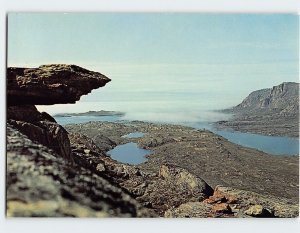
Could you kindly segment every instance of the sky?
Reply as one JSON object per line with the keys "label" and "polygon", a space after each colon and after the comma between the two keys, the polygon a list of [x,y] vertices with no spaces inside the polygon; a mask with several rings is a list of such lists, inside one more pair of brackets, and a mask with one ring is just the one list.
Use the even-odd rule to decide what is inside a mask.
{"label": "sky", "polygon": [[76,105],[56,105],[48,107],[39,107],[51,113],[64,111],[75,112],[86,110],[122,110],[135,117],[143,118],[161,114],[165,118],[167,113],[182,111],[182,117],[201,115],[200,110],[219,109],[236,105],[252,91],[277,85],[285,81],[298,82],[299,44],[299,19],[297,14],[220,14],[182,13],[22,13],[10,13],[8,17],[8,66],[17,66],[36,67],[43,64],[58,63],[76,64],[88,69],[99,71],[113,80],[108,85],[85,96]]}

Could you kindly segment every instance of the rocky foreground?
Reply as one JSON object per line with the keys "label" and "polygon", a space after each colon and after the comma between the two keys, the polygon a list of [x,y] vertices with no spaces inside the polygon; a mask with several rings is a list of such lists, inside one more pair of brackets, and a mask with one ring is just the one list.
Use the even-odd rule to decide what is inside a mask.
{"label": "rocky foreground", "polygon": [[231,128],[231,129],[243,132],[251,132],[265,135],[280,136],[299,137],[299,83],[286,82],[277,86],[252,92],[249,96],[242,101],[242,103],[230,109],[224,110],[226,112],[233,114],[233,118],[227,121],[220,121],[215,125],[219,128]]}
{"label": "rocky foreground", "polygon": [[[88,137],[91,145],[98,145],[104,152],[120,144],[131,142],[137,143],[140,147],[151,150],[152,154],[148,156],[148,161],[136,166],[127,165],[127,167],[136,168],[145,176],[136,178],[133,174],[128,174],[126,180],[116,182],[128,192],[133,193],[138,201],[156,212],[161,216],[176,217],[215,217],[219,216],[226,217],[247,217],[247,210],[251,208],[261,208],[269,211],[265,216],[289,217],[296,216],[298,212],[299,179],[298,174],[298,168],[299,156],[284,157],[274,156],[252,149],[236,145],[219,136],[208,131],[173,125],[162,125],[140,122],[119,123],[97,122],[88,123],[65,126],[73,143],[80,141],[84,142]],[[132,132],[142,132],[146,133],[142,138],[134,139],[121,136]],[[85,147],[81,150],[89,152],[93,147]],[[92,155],[85,155],[93,159]],[[167,186],[163,183],[169,181]],[[85,140],[78,138],[83,136]],[[105,160],[112,160],[110,157]],[[192,214],[192,210],[197,211]],[[201,212],[199,208],[203,208]]]}
{"label": "rocky foreground", "polygon": [[[235,145],[208,131],[195,130],[191,128],[171,125],[158,125],[140,122],[122,123],[88,123],[61,127],[48,113],[38,112],[34,105],[42,103],[47,104],[73,102],[91,90],[104,85],[110,80],[99,73],[86,70],[73,65],[50,65],[32,69],[8,68],[7,151],[7,217],[57,217],[61,216],[82,217],[298,217],[298,156],[290,157],[276,157],[254,150]],[[109,157],[106,152],[116,146],[131,141],[136,142],[142,147],[153,150],[146,163],[135,166],[118,162]],[[146,133],[144,137],[139,139],[122,138],[123,134],[139,131]],[[54,93],[48,102],[43,92]],[[69,93],[62,92],[70,87]],[[42,86],[39,93],[38,85]],[[34,91],[29,93],[32,86]]]}

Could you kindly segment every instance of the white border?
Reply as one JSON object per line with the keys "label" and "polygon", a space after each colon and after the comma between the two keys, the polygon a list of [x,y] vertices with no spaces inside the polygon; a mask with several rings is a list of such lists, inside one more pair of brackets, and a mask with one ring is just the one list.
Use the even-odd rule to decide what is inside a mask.
{"label": "white border", "polygon": [[186,0],[82,0],[0,0],[0,31],[1,29],[0,46],[1,55],[0,64],[0,81],[1,79],[0,92],[2,95],[0,105],[2,109],[0,117],[2,130],[0,136],[1,145],[0,174],[0,231],[5,233],[8,232],[38,233],[69,232],[75,233],[90,232],[136,232],[143,233],[166,232],[237,232],[250,233],[257,232],[287,233],[300,232],[300,219],[265,219],[261,220],[237,219],[193,219],[189,220],[183,219],[173,219],[169,220],[163,219],[5,219],[5,159],[5,89],[6,41],[6,16],[7,12],[48,12],[50,11],[61,12],[129,12],[137,11],[142,12],[160,12],[164,11],[171,12],[237,12],[241,13],[246,12],[258,13],[262,12],[269,13],[296,13],[300,11],[300,0]]}

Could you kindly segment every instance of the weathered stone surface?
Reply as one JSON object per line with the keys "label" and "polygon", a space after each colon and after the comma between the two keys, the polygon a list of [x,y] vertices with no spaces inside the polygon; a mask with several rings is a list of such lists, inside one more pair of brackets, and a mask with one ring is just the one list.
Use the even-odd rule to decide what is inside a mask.
{"label": "weathered stone surface", "polygon": [[39,143],[52,149],[57,153],[66,159],[70,161],[71,159],[71,148],[69,139],[67,131],[63,127],[56,123],[52,117],[46,113],[41,113],[37,110],[35,106],[29,105],[25,105],[23,106],[9,106],[7,110],[7,118],[9,123],[17,128],[21,132],[33,141]]}
{"label": "weathered stone surface", "polygon": [[104,86],[104,85],[111,80],[104,75],[97,72],[90,71],[75,65],[55,64],[51,65],[43,65],[37,68],[21,68],[9,67],[7,70],[7,99],[8,105],[47,105],[63,103],[75,103],[81,96],[89,93],[94,89]]}
{"label": "weathered stone surface", "polygon": [[261,205],[256,205],[252,206],[244,212],[245,214],[255,217],[271,217],[273,216],[273,212],[272,214],[271,211],[265,208]]}
{"label": "weathered stone surface", "polygon": [[27,122],[32,123],[40,121],[45,121],[45,120],[56,123],[55,119],[47,113],[45,112],[40,113],[34,105],[22,105],[20,106],[7,106],[7,119],[13,119],[17,121],[23,121]]}
{"label": "weathered stone surface", "polygon": [[186,170],[177,166],[167,164],[163,164],[160,168],[159,172],[159,176],[161,177],[165,180],[169,181],[174,184],[174,185],[180,189],[186,190],[187,189],[191,191],[193,193],[199,195],[199,199],[202,195],[203,200],[206,197],[210,196],[213,192],[213,190],[205,181],[198,177],[190,173]]}
{"label": "weathered stone surface", "polygon": [[212,209],[215,213],[232,213],[230,206],[226,203],[221,203],[219,204],[215,204]]}
{"label": "weathered stone surface", "polygon": [[[253,192],[221,186],[217,186],[215,189],[214,195],[219,196],[223,195],[225,198],[222,203],[227,203],[230,207],[235,213],[235,217],[250,217],[248,216],[257,217],[279,217],[283,218],[298,217],[299,215],[299,203],[296,204],[291,202],[290,200],[282,197],[278,197],[269,195],[264,195]],[[212,196],[210,199],[214,199]],[[233,203],[232,200],[236,200]],[[208,203],[207,201],[204,202]]]}
{"label": "weathered stone surface", "polygon": [[74,152],[83,151],[90,151],[90,153],[94,153],[98,156],[103,155],[101,156],[106,156],[102,147],[101,148],[97,145],[96,145],[94,141],[88,137],[82,134],[76,133],[69,133],[68,136]]}
{"label": "weathered stone surface", "polygon": [[116,142],[113,141],[109,138],[103,135],[99,134],[97,135],[95,135],[92,139],[101,149],[107,152],[108,151],[112,149],[117,145]]}
{"label": "weathered stone surface", "polygon": [[193,218],[191,217],[200,218],[205,218],[209,216],[211,211],[211,206],[205,203],[201,202],[189,202],[178,206],[180,207],[170,209],[165,212],[164,217],[171,218]]}
{"label": "weathered stone surface", "polygon": [[[200,178],[190,173],[186,170],[173,165],[167,164],[169,165],[164,164],[160,169],[160,175],[156,176],[156,174],[147,177],[144,182],[139,185],[144,186],[139,194],[136,199],[146,205],[150,206],[154,209],[162,216],[166,210],[172,207],[176,207],[184,203],[189,202],[202,201],[206,198],[211,195],[213,191],[211,187],[205,182]],[[161,173],[162,170],[169,170],[167,176],[162,176]],[[126,182],[125,185],[126,188]]]}
{"label": "weathered stone surface", "polygon": [[107,180],[75,164],[70,164],[58,157],[53,156],[54,152],[43,146],[32,142],[32,141],[8,124],[7,127],[7,216],[12,217],[57,217],[61,216],[78,217],[146,217],[155,216],[146,209],[140,206],[134,199]]}

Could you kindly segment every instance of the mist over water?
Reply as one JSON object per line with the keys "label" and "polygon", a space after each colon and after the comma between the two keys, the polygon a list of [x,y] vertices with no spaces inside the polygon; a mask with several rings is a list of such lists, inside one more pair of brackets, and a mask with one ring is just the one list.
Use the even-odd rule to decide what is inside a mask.
{"label": "mist over water", "polygon": [[298,153],[299,143],[297,139],[278,137],[272,137],[235,132],[221,131],[215,130],[210,123],[222,120],[226,120],[232,116],[216,111],[237,105],[252,91],[277,85],[285,81],[298,81],[291,71],[296,67],[291,63],[280,63],[276,64],[246,64],[190,65],[150,65],[146,66],[120,65],[106,65],[94,67],[82,66],[92,70],[100,71],[113,80],[104,87],[93,91],[75,104],[67,105],[39,106],[39,110],[45,110],[51,114],[58,113],[68,113],[107,110],[121,111],[126,114],[121,117],[94,117],[90,116],[76,117],[61,117],[56,119],[62,124],[104,120],[112,121],[121,120],[138,120],[152,122],[177,124],[189,126],[200,129],[205,128],[224,137],[233,142],[241,145],[259,149],[272,154],[286,154],[293,155]]}
{"label": "mist over water", "polygon": [[290,62],[285,63],[267,64],[139,64],[78,64],[88,69],[101,72],[113,80],[106,85],[106,86],[93,91],[88,95],[83,97],[75,104],[68,104],[48,106],[37,106],[40,110],[49,112],[50,114],[61,113],[74,113],[90,111],[107,110],[121,111],[125,112],[124,120],[139,120],[174,123],[179,122],[211,122],[228,119],[231,116],[215,111],[237,105],[252,91],[264,88],[268,88],[286,81],[297,81],[294,70],[297,69],[297,64]]}

